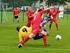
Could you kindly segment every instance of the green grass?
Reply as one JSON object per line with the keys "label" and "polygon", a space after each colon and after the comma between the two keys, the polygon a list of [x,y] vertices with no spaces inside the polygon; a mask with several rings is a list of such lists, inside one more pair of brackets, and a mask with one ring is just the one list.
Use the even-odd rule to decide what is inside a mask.
{"label": "green grass", "polygon": [[[55,29],[54,23],[50,32],[50,36],[48,36],[48,41],[49,45],[45,48],[43,47],[43,43],[42,39],[38,40],[36,40],[36,41],[31,39],[31,40],[28,41],[25,45],[24,47],[23,45],[23,47],[19,49],[17,46],[18,42],[18,35],[16,33],[16,29],[15,31],[16,26],[15,22],[13,25],[13,18],[11,14],[13,13],[9,12],[8,13],[6,17],[7,19],[8,17],[8,21],[5,23],[0,24],[0,53],[70,53],[70,17],[69,19],[70,15],[66,15],[64,15],[64,19],[60,20],[59,23],[60,32],[56,32],[56,27]],[[62,36],[62,40],[57,41],[55,38],[55,37],[57,33],[60,33]],[[23,16],[21,12],[20,18],[20,25],[23,25],[21,23],[24,23],[22,22],[26,23],[26,17],[24,22],[22,19]],[[68,16],[68,22],[67,20],[67,16]]]}

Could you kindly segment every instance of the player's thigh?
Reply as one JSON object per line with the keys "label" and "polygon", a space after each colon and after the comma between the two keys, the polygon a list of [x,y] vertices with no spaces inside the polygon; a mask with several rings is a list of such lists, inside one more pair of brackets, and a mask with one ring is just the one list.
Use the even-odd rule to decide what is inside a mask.
{"label": "player's thigh", "polygon": [[51,19],[50,22],[51,25],[53,23],[53,19]]}
{"label": "player's thigh", "polygon": [[55,24],[58,24],[58,20],[56,18],[54,21]]}
{"label": "player's thigh", "polygon": [[47,35],[47,31],[48,30],[44,29],[40,32],[44,35]]}

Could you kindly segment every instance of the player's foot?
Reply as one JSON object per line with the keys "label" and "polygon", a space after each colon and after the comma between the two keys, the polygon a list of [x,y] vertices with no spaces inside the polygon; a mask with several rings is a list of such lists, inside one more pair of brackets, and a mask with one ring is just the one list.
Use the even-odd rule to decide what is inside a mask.
{"label": "player's foot", "polygon": [[21,48],[22,46],[22,44],[20,42],[18,45],[18,48]]}
{"label": "player's foot", "polygon": [[50,45],[47,43],[43,46],[46,47]]}

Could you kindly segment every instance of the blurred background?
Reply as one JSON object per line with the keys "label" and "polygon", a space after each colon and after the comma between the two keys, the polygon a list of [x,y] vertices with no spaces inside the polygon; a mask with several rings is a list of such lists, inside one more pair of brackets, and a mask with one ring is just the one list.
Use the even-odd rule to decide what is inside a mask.
{"label": "blurred background", "polygon": [[[43,4],[44,5],[48,7],[52,5],[50,4],[54,4],[59,8],[61,8],[61,5],[64,10],[64,13],[67,14],[70,14],[70,0],[0,0],[0,22],[1,24],[4,23],[13,23],[13,15],[12,11],[15,6],[16,6],[20,7],[21,11],[20,16],[19,15],[20,22],[22,22],[26,19],[24,17],[26,16],[24,14],[26,13],[24,13],[26,9],[28,6],[32,6],[34,9],[39,7],[39,6]],[[44,2],[43,3],[43,1],[44,1]],[[66,15],[66,16],[67,16],[68,15]],[[68,18],[67,17],[67,19],[68,19]],[[9,22],[9,21],[10,21],[11,22]]]}

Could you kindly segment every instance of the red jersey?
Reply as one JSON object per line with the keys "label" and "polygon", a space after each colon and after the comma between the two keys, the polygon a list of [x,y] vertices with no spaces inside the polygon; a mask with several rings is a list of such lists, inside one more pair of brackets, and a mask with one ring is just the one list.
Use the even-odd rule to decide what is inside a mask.
{"label": "red jersey", "polygon": [[48,10],[49,17],[50,16],[54,17],[52,18],[55,19],[56,19],[57,16],[60,11],[56,8],[52,8]]}
{"label": "red jersey", "polygon": [[26,14],[29,20],[33,19],[33,16],[34,12],[32,11],[27,11]]}
{"label": "red jersey", "polygon": [[17,7],[13,9],[13,12],[14,16],[18,16],[20,12],[20,9],[21,8]]}
{"label": "red jersey", "polygon": [[26,14],[28,18],[28,22],[27,25],[29,28],[32,24],[32,23],[34,16],[33,17],[34,12],[32,11],[27,11]]}
{"label": "red jersey", "polygon": [[39,31],[40,33],[40,24],[42,20],[43,10],[41,10],[38,12],[37,13],[34,17],[32,28],[33,30],[33,34],[36,35]]}

